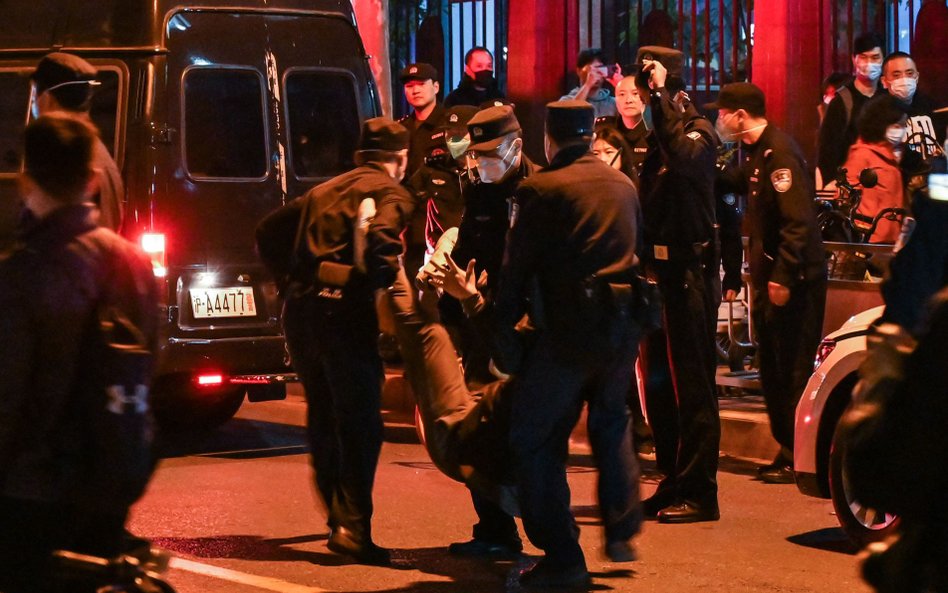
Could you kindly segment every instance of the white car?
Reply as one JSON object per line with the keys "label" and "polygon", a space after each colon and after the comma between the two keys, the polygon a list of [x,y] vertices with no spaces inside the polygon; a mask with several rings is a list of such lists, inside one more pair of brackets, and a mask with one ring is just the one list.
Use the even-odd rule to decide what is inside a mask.
{"label": "white car", "polygon": [[871,323],[881,316],[883,307],[879,306],[862,312],[850,318],[837,330],[826,336],[821,342],[814,363],[814,370],[797,407],[795,425],[794,468],[797,486],[806,495],[831,499],[841,526],[851,539],[861,546],[886,538],[895,528],[898,520],[897,516],[878,512],[861,504],[850,495],[842,461],[845,450],[836,440],[836,430],[840,418],[851,401],[852,390],[858,379],[858,368],[867,355],[867,334]]}

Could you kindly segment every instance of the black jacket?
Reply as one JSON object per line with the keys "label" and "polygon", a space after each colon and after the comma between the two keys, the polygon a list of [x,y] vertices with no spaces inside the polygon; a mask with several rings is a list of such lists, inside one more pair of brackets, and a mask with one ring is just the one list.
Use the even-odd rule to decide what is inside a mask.
{"label": "black jacket", "polygon": [[[853,80],[843,85],[829,104],[824,118],[819,130],[818,151],[817,165],[821,173],[823,184],[827,184],[835,179],[837,169],[845,163],[848,151],[857,138],[857,121],[862,108],[871,97],[867,97],[855,88]],[[844,87],[851,98],[851,109],[847,109],[847,103],[840,93]],[[885,92],[880,81],[877,87],[875,96]]]}
{"label": "black jacket", "polygon": [[692,109],[682,112],[663,87],[651,92],[650,98],[654,128],[650,134],[650,147],[643,164],[639,187],[642,204],[645,249],[642,259],[663,258],[663,249],[656,250],[655,246],[667,247],[668,259],[675,260],[690,252],[695,243],[711,245],[714,239],[715,209],[714,187],[716,172],[715,166],[719,141],[711,123]]}
{"label": "black jacket", "polygon": [[443,102],[446,109],[456,105],[464,105],[479,106],[488,100],[504,98],[502,94],[497,87],[496,82],[490,87],[484,90],[479,90],[475,87],[474,80],[464,73],[461,83],[458,87],[449,93]]}
{"label": "black jacket", "polygon": [[412,175],[424,165],[425,160],[439,145],[443,144],[443,140],[436,140],[436,132],[442,126],[445,114],[443,105],[437,104],[427,118],[423,122],[418,121],[414,112],[401,118],[398,122],[409,131],[410,135],[408,158],[408,166],[405,179],[410,180]]}
{"label": "black jacket", "polygon": [[822,278],[826,275],[825,254],[817,221],[814,200],[815,194],[810,171],[799,148],[790,136],[768,123],[758,142],[744,147],[743,177],[746,181],[748,205],[745,215],[745,228],[749,237],[749,260],[752,282],[760,289],[765,289],[769,281],[791,288],[801,281]]}
{"label": "black jacket", "polygon": [[409,180],[407,186],[416,198],[416,211],[424,215],[424,232],[426,247],[431,251],[445,230],[459,226],[464,212],[464,204],[463,193],[470,183],[466,172],[460,169],[448,154],[441,154],[430,158]]}
{"label": "black jacket", "polygon": [[313,283],[318,263],[324,261],[352,266],[356,263],[355,242],[355,228],[360,204],[366,199],[373,199],[377,214],[369,227],[366,250],[364,254],[365,274],[352,286],[359,294],[358,298],[369,298],[372,290],[391,286],[399,267],[398,257],[404,250],[400,235],[414,207],[410,193],[395,181],[381,165],[370,163],[338,176],[311,189],[304,195],[270,214],[261,221],[256,230],[257,249],[262,260],[283,290],[292,283],[304,289]]}
{"label": "black jacket", "polygon": [[87,444],[93,440],[90,424],[82,418],[90,403],[102,398],[97,361],[90,359],[101,339],[98,334],[98,306],[106,287],[126,286],[113,280],[119,276],[133,279],[135,289],[124,290],[109,302],[119,303],[142,333],[152,353],[157,350],[158,292],[150,260],[134,245],[95,223],[97,216],[91,205],[72,205],[59,208],[24,231],[20,244],[8,259],[0,263],[0,457],[0,494],[12,498],[68,504],[76,501],[68,496],[89,496],[78,491],[97,486],[89,483]]}
{"label": "black jacket", "polygon": [[501,183],[485,183],[469,184],[465,189],[463,197],[465,206],[463,216],[459,227],[458,240],[451,257],[463,269],[471,259],[476,259],[476,273],[486,270],[488,274],[488,288],[491,295],[497,285],[508,232],[515,207],[515,196],[518,186],[526,179],[535,174],[538,169],[526,156],[522,155],[519,170]]}
{"label": "black jacket", "polygon": [[502,370],[513,372],[519,363],[515,326],[529,307],[531,316],[541,331],[550,331],[565,353],[593,356],[607,345],[600,342],[603,327],[613,318],[598,296],[587,293],[592,277],[626,279],[638,261],[635,252],[640,213],[635,187],[626,176],[602,162],[583,146],[562,149],[550,165],[522,182],[515,193],[519,209],[509,235],[495,303],[494,320],[496,326],[495,361]]}

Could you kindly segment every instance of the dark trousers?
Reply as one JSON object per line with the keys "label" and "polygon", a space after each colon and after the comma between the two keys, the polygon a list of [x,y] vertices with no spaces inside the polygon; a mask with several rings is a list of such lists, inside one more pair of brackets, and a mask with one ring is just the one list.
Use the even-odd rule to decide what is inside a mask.
{"label": "dark trousers", "polygon": [[383,426],[380,405],[383,370],[376,343],[378,332],[374,306],[369,298],[356,303],[321,299],[312,295],[287,300],[284,312],[285,334],[294,368],[301,378],[307,401],[307,431],[317,490],[327,509],[329,528],[345,527],[365,541],[371,541],[372,489],[383,437]]}
{"label": "dark trousers", "polygon": [[[522,370],[513,387],[512,418],[510,437],[525,529],[530,541],[545,552],[548,560],[567,566],[586,563],[578,541],[579,530],[570,509],[570,493],[566,475],[569,436],[578,419],[584,399],[589,402],[589,436],[599,472],[598,494],[607,540],[623,540],[633,536],[641,526],[641,508],[638,493],[638,464],[632,449],[626,396],[632,373],[637,336],[629,321],[618,318],[612,328],[618,336],[610,349],[592,348],[564,354],[564,337],[557,340],[548,332],[540,332],[536,343],[526,355]],[[582,336],[573,336],[567,351],[587,346]]]}
{"label": "dark trousers", "polygon": [[[698,261],[692,262],[657,262],[654,267],[664,302],[664,345],[660,334],[647,337],[643,351],[643,367],[646,378],[646,406],[656,445],[657,466],[666,474],[657,492],[668,499],[683,499],[700,505],[717,506],[717,485],[716,478],[721,430],[715,383],[716,366],[714,336],[716,330],[718,297],[715,293],[716,282]],[[670,374],[671,388],[661,378]]]}
{"label": "dark trousers", "polygon": [[783,447],[783,455],[792,458],[796,407],[808,380],[813,371],[813,360],[821,339],[827,287],[825,278],[798,284],[791,289],[790,301],[782,307],[775,306],[769,300],[766,286],[755,290],[752,306],[753,321],[758,343],[760,377],[773,437]]}
{"label": "dark trousers", "polygon": [[[471,392],[466,385],[454,346],[443,326],[429,316],[429,309],[422,306],[406,277],[404,271],[400,271],[390,295],[398,339],[406,369],[406,375],[412,387],[426,430],[426,446],[432,459],[442,472],[455,479],[463,481],[458,465],[475,462],[465,458],[463,451],[469,449],[462,434],[470,436],[468,431],[457,430],[458,425],[465,423],[465,413],[479,414],[478,405],[480,394]],[[479,520],[473,529],[473,538],[499,543],[520,544],[520,537],[513,516],[484,494],[471,487],[472,502]],[[476,466],[479,472],[490,474],[508,474],[504,468],[495,466],[508,462],[509,456],[493,457],[486,451],[482,458],[491,468]],[[496,430],[506,439],[506,424]]]}
{"label": "dark trousers", "polygon": [[55,580],[51,553],[57,550],[67,550],[107,558],[115,557],[121,552],[127,509],[120,509],[108,514],[82,512],[59,503],[33,501],[4,497],[0,497],[0,591],[7,593],[91,593],[103,584],[74,579],[68,583]]}

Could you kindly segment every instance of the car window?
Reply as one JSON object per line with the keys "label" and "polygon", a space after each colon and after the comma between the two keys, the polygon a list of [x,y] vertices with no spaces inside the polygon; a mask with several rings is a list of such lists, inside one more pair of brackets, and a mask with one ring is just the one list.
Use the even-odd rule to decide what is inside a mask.
{"label": "car window", "polygon": [[29,70],[0,70],[0,174],[16,173],[20,170],[22,157],[22,138],[27,119],[29,105],[30,91]]}
{"label": "car window", "polygon": [[353,154],[357,146],[360,130],[359,112],[354,79],[349,73],[321,70],[305,70],[298,69],[289,71],[285,78],[286,98],[290,139],[290,154],[293,170],[298,178],[311,178],[333,176],[353,168]]}
{"label": "car window", "polygon": [[119,95],[119,71],[100,68],[96,79],[102,84],[96,88],[92,101],[90,111],[91,119],[98,129],[102,140],[112,155],[116,156],[115,149]]}
{"label": "car window", "polygon": [[[30,77],[32,69],[10,70],[0,71],[0,174],[16,173],[20,170],[22,155],[22,136],[30,109]],[[90,116],[109,152],[115,156],[120,80],[120,74],[117,70],[100,68],[97,78],[101,85],[96,88],[90,108]]]}
{"label": "car window", "polygon": [[263,178],[268,171],[267,145],[263,106],[263,80],[256,71],[233,68],[192,68],[186,72],[184,79],[184,119],[183,134],[186,168],[193,178]]}

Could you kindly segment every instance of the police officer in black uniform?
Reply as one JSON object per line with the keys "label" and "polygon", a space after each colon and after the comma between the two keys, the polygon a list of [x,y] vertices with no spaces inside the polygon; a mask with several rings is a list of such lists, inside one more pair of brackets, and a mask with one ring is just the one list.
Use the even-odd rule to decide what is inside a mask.
{"label": "police officer in black uniform", "polygon": [[[466,187],[464,193],[465,211],[458,230],[458,240],[450,256],[463,270],[473,259],[476,275],[486,274],[486,283],[482,288],[483,297],[489,302],[493,301],[498,280],[508,231],[515,208],[514,195],[519,184],[535,172],[536,168],[523,152],[522,130],[511,106],[502,104],[481,109],[468,123],[468,131],[472,142],[468,149],[476,183]],[[471,541],[452,543],[448,550],[455,555],[502,558],[515,556],[523,549],[514,518],[489,500],[472,489],[472,499],[478,518]],[[488,347],[481,335],[461,314],[457,300],[445,295],[441,300],[440,307],[445,324],[454,329],[464,361],[465,377],[470,385],[489,384],[494,378],[490,373]]]}
{"label": "police officer in black uniform", "polygon": [[412,112],[397,121],[408,130],[410,135],[409,148],[409,164],[406,178],[409,179],[424,163],[425,159],[437,145],[437,141],[431,140],[444,120],[444,110],[437,99],[440,88],[438,70],[428,63],[419,62],[408,65],[400,72],[400,80],[404,87],[405,95]]}
{"label": "police officer in black uniform", "polygon": [[773,464],[763,467],[759,473],[762,480],[774,483],[793,483],[792,462],[795,408],[812,371],[812,361],[821,338],[827,286],[825,256],[813,201],[815,193],[809,167],[795,142],[786,134],[766,121],[764,92],[751,83],[732,83],[722,87],[717,101],[707,106],[718,110],[717,129],[723,139],[739,140],[744,143],[743,175],[747,185],[748,204],[745,219],[749,240],[749,259],[752,287],[752,315],[758,341],[760,376],[773,435],[782,448]]}
{"label": "police officer in black uniform", "polygon": [[389,552],[373,543],[371,531],[372,489],[383,436],[380,402],[383,371],[376,345],[379,328],[374,301],[382,298],[383,290],[392,284],[399,268],[398,257],[403,248],[399,235],[414,204],[409,193],[400,183],[407,163],[408,131],[388,118],[372,118],[364,123],[356,161],[360,166],[310,190],[307,194],[269,215],[257,227],[258,252],[279,281],[285,301],[284,330],[293,365],[303,383],[308,406],[308,435],[317,490],[328,510],[329,550],[350,556],[365,564],[388,564]]}
{"label": "police officer in black uniform", "polygon": [[[654,127],[640,182],[644,224],[644,251],[642,256],[649,274],[657,279],[664,301],[665,340],[652,336],[643,349],[643,365],[646,376],[646,405],[655,440],[657,463],[665,475],[654,495],[644,502],[646,516],[656,516],[660,522],[675,523],[718,520],[717,475],[720,428],[714,379],[716,366],[714,339],[717,319],[718,288],[714,228],[715,219],[713,190],[718,139],[709,121],[673,99],[666,86],[669,75],[664,64],[682,63],[681,51],[653,47],[639,53],[640,72],[635,79],[638,90],[650,105]],[[664,373],[664,364],[656,364],[667,353],[674,380],[670,388],[657,391],[649,386],[657,369]]]}
{"label": "police officer in black uniform", "polygon": [[[519,208],[510,231],[495,304],[496,341],[495,362],[501,371],[515,375],[510,442],[520,495],[523,522],[529,539],[546,553],[539,563],[520,578],[527,587],[586,585],[590,579],[578,540],[578,529],[569,504],[570,497],[565,470],[569,435],[579,416],[584,397],[588,400],[590,439],[600,473],[599,502],[605,526],[607,555],[617,561],[635,558],[628,540],[640,530],[641,514],[638,498],[638,465],[632,450],[626,395],[632,376],[638,330],[629,312],[630,274],[637,263],[636,248],[639,207],[632,181],[591,154],[594,113],[589,103],[570,99],[547,104],[546,135],[548,167],[523,181],[515,194]],[[515,327],[528,308],[536,328],[529,346],[523,351]]]}
{"label": "police officer in black uniform", "polygon": [[463,192],[471,182],[465,163],[467,150],[470,143],[466,124],[478,111],[477,107],[461,105],[446,110],[443,123],[430,139],[433,148],[425,160],[425,164],[412,175],[407,185],[417,198],[417,206],[425,215],[425,233],[426,251],[430,256],[443,232],[460,224],[464,210]]}

